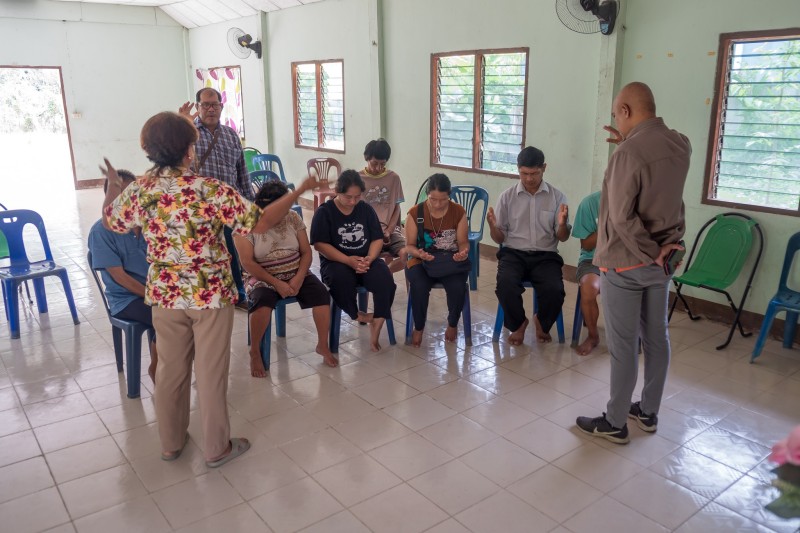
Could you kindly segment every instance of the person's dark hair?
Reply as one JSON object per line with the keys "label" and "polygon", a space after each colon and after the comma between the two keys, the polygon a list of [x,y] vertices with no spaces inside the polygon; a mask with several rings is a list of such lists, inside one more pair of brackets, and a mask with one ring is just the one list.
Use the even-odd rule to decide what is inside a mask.
{"label": "person's dark hair", "polygon": [[196,102],[200,102],[201,96],[204,92],[210,91],[216,94],[219,102],[222,103],[222,101],[221,94],[216,89],[209,87],[204,87],[197,91],[196,96]]}
{"label": "person's dark hair", "polygon": [[141,131],[140,140],[141,147],[147,154],[147,158],[154,163],[153,172],[168,167],[179,167],[189,148],[196,142],[198,136],[197,129],[189,119],[182,115],[172,112],[161,112],[148,119]]}
{"label": "person's dark hair", "polygon": [[433,191],[444,192],[449,194],[451,191],[451,183],[449,177],[442,173],[436,173],[429,177],[427,181],[426,189],[426,193],[429,194]]}
{"label": "person's dark hair", "polygon": [[520,152],[517,158],[517,167],[540,167],[544,165],[545,161],[544,153],[540,149],[530,146],[528,146]]}
{"label": "person's dark hair", "polygon": [[350,169],[343,171],[336,181],[335,192],[342,194],[346,193],[349,188],[354,186],[358,186],[362,192],[365,190],[365,183],[357,171]]}
{"label": "person's dark hair", "polygon": [[[136,176],[131,171],[124,169],[117,169],[117,173],[120,178],[124,181],[132,182],[136,180]],[[108,179],[104,180],[103,188],[104,192],[107,192],[108,186]]]}
{"label": "person's dark hair", "polygon": [[368,161],[373,158],[380,161],[388,161],[391,154],[391,148],[388,142],[382,138],[370,141],[366,146],[364,152],[364,157],[366,161]]}
{"label": "person's dark hair", "polygon": [[279,180],[267,180],[258,191],[255,198],[255,204],[262,209],[274,201],[280,198],[289,192],[288,186]]}

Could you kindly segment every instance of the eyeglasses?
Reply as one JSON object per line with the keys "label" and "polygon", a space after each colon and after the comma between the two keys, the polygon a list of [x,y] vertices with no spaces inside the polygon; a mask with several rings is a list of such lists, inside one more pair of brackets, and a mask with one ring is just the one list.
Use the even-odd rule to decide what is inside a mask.
{"label": "eyeglasses", "polygon": [[222,108],[222,104],[220,103],[203,102],[198,104],[198,106],[205,110],[213,109],[217,110]]}

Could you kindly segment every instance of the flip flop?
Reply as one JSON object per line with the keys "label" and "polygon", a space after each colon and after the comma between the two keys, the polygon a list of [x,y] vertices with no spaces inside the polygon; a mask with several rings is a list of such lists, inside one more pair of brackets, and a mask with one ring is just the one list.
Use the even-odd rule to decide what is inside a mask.
{"label": "flip flop", "polygon": [[167,455],[162,452],[161,459],[164,461],[171,462],[177,460],[181,455],[187,444],[189,440],[189,435],[187,432],[183,446],[178,450],[171,455]]}
{"label": "flip flop", "polygon": [[239,438],[231,438],[230,440],[231,446],[231,452],[225,456],[214,461],[207,461],[206,466],[210,468],[216,468],[221,466],[241,455],[251,448],[250,442],[245,439]]}

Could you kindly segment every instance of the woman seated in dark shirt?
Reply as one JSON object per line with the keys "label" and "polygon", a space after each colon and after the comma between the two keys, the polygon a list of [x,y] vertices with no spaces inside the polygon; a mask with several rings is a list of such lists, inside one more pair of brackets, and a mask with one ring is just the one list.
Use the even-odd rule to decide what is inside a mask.
{"label": "woman seated in dark shirt", "polygon": [[[383,232],[375,210],[361,199],[366,184],[355,170],[344,170],[337,180],[335,188],[337,196],[321,205],[314,214],[310,230],[311,243],[320,254],[322,279],[329,288],[331,296],[339,307],[352,319],[370,324],[371,332],[370,344],[373,351],[380,351],[379,336],[385,320],[389,318],[396,288],[392,275],[384,261],[378,260],[383,246]],[[357,286],[363,286],[373,294],[374,314],[359,312],[357,305]]]}

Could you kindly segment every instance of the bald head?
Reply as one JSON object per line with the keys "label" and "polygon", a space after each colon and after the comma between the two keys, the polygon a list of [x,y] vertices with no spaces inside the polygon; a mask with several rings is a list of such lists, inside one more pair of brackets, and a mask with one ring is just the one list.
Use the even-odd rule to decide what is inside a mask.
{"label": "bald head", "polygon": [[620,133],[624,136],[637,125],[643,121],[652,118],[656,117],[656,107],[653,94],[649,86],[641,82],[633,82],[624,86],[620,91],[614,101],[612,113]]}

